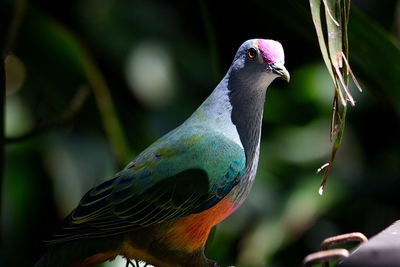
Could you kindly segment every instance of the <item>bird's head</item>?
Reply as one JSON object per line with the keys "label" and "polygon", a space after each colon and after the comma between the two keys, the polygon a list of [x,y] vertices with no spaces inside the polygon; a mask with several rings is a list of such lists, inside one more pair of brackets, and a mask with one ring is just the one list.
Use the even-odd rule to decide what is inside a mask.
{"label": "bird's head", "polygon": [[280,76],[288,82],[290,81],[290,76],[284,65],[284,52],[281,44],[277,41],[265,39],[252,39],[243,43],[238,50],[235,56],[232,67],[232,71],[236,72],[236,73],[240,79],[244,79],[248,82],[256,83],[263,87],[268,86],[271,81]]}

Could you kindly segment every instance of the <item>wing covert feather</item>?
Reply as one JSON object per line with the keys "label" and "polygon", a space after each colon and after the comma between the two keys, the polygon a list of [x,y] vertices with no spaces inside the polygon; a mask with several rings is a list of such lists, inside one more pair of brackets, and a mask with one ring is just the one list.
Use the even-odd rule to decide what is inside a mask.
{"label": "wing covert feather", "polygon": [[241,146],[233,142],[221,133],[198,127],[191,130],[178,128],[157,141],[138,156],[113,178],[90,190],[82,199],[78,206],[64,222],[62,229],[51,242],[59,242],[84,237],[95,237],[106,236],[182,217],[205,210],[219,202],[239,182],[245,167],[245,155]]}

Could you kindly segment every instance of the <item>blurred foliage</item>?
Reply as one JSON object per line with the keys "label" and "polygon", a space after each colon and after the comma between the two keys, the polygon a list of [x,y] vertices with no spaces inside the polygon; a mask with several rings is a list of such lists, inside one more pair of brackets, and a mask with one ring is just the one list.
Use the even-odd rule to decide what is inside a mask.
{"label": "blurred foliage", "polygon": [[[5,134],[10,138],[28,136],[7,144],[1,198],[1,266],[30,266],[46,249],[42,241],[50,229],[74,207],[85,192],[98,183],[109,178],[128,162],[128,158],[145,148],[158,137],[175,127],[191,114],[212,90],[229,66],[238,46],[246,39],[259,37],[279,40],[284,45],[287,67],[291,74],[291,84],[277,81],[268,90],[265,108],[259,170],[250,196],[241,208],[218,226],[214,238],[208,244],[207,255],[224,266],[234,264],[238,266],[298,266],[306,254],[316,250],[324,237],[358,230],[370,237],[400,217],[398,190],[400,184],[399,123],[400,93],[399,1],[352,1],[348,30],[350,63],[364,90],[362,95],[350,84],[356,107],[348,107],[345,132],[328,185],[322,198],[317,192],[321,176],[314,172],[329,155],[331,146],[329,138],[333,86],[322,60],[308,1],[268,1],[254,0],[240,3],[216,1],[140,1],[84,0],[80,1],[2,0],[0,4],[0,40],[3,47],[15,17],[16,6],[26,3],[17,17],[18,26],[6,62],[7,89]],[[82,88],[90,88],[88,95],[81,94]],[[157,99],[148,96],[149,89]],[[117,261],[106,266],[118,266]]]}

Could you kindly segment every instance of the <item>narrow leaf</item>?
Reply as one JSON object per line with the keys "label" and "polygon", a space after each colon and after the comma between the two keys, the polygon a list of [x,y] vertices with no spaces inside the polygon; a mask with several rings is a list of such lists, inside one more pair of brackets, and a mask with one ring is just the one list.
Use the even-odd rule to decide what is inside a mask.
{"label": "narrow leaf", "polygon": [[340,26],[337,21],[341,21],[340,12],[336,11],[338,7],[338,0],[323,0],[325,7],[326,22],[327,26],[328,40],[328,45],[329,53],[332,64],[336,67],[341,68],[342,66],[342,59],[341,55],[342,49],[342,31]]}
{"label": "narrow leaf", "polygon": [[315,27],[318,40],[323,59],[330,75],[334,84],[336,84],[336,80],[335,76],[330,59],[327,47],[325,40],[321,22],[321,13],[320,15],[321,4],[320,0],[310,0],[310,6],[312,17],[313,22]]}

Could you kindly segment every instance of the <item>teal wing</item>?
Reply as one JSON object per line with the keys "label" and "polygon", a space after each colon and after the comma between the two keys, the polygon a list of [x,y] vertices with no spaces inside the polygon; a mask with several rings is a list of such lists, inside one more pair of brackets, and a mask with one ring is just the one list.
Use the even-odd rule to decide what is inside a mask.
{"label": "teal wing", "polygon": [[103,183],[89,191],[83,198],[77,207],[64,222],[62,230],[55,235],[56,239],[51,242],[62,242],[68,240],[86,237],[101,237],[115,234],[186,216],[190,214],[204,211],[217,203],[228,194],[233,187],[239,182],[245,167],[245,155],[241,146],[233,142],[222,134],[198,127],[192,130],[188,129],[184,130],[179,128],[159,140],[143,152],[114,178]]}

